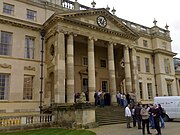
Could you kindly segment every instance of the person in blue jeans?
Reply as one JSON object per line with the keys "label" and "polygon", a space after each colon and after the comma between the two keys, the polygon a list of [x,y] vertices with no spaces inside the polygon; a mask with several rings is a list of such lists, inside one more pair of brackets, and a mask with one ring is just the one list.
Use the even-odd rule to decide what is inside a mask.
{"label": "person in blue jeans", "polygon": [[160,114],[161,112],[160,118],[161,128],[165,128],[165,123],[163,117],[163,113],[164,113],[163,109],[159,103],[158,105],[159,110],[160,108]]}
{"label": "person in blue jeans", "polygon": [[154,107],[151,103],[149,106],[149,116],[150,114],[149,118],[152,130],[153,129],[155,128],[154,119],[153,115],[152,115]]}

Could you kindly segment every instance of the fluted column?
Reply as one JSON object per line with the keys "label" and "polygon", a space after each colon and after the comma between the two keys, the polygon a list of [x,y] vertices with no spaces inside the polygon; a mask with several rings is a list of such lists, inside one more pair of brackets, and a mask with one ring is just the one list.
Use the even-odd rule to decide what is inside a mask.
{"label": "fluted column", "polygon": [[74,103],[74,48],[73,39],[73,35],[71,34],[69,34],[67,38],[67,103]]}
{"label": "fluted column", "polygon": [[124,56],[125,70],[125,78],[126,92],[128,93],[132,91],[132,85],[131,76],[130,63],[129,52],[129,48],[126,46],[124,46]]}
{"label": "fluted column", "polygon": [[55,91],[54,95],[55,99],[55,103],[65,103],[65,38],[64,33],[63,33],[60,31],[58,31],[56,35],[55,48],[56,52],[55,59],[55,86],[54,84]]}
{"label": "fluted column", "polygon": [[136,101],[138,99],[139,101],[140,97],[140,92],[138,90],[138,76],[137,71],[138,73],[137,68],[137,63],[136,56],[136,52],[135,48],[132,48],[131,52],[131,56],[132,70],[132,91],[136,96]]}
{"label": "fluted column", "polygon": [[115,69],[114,54],[113,43],[110,43],[108,46],[108,62],[109,76],[110,90],[111,98],[111,102],[116,102],[116,96],[115,98],[116,92],[116,84]]}
{"label": "fluted column", "polygon": [[90,102],[94,102],[94,93],[96,90],[96,85],[95,81],[96,83],[95,78],[96,80],[95,75],[95,65],[94,50],[94,39],[90,37],[89,36],[88,43],[88,84],[89,96],[89,100]]}

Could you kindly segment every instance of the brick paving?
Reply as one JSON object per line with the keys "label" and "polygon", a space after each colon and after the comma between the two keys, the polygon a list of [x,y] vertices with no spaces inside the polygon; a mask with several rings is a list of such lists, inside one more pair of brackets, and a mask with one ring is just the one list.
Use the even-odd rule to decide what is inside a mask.
{"label": "brick paving", "polygon": [[[116,124],[112,125],[109,125],[97,127],[98,128],[88,129],[94,132],[98,135],[142,135],[142,130],[138,130],[137,127],[128,129],[126,128],[126,124]],[[180,135],[180,121],[175,121],[177,122],[166,122],[165,125],[166,127],[165,128],[160,131],[162,131],[162,135]],[[152,134],[153,135],[155,135],[157,133],[155,129],[150,129],[150,130]],[[131,124],[132,126],[132,123]]]}

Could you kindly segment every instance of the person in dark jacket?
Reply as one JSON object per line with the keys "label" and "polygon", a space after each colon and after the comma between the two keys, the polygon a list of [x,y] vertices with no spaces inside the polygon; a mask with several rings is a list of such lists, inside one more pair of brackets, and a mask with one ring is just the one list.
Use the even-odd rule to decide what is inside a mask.
{"label": "person in dark jacket", "polygon": [[163,117],[164,109],[160,106],[162,105],[158,104],[159,110],[160,108],[160,114],[161,112],[160,118],[161,128],[165,128],[165,123]]}
{"label": "person in dark jacket", "polygon": [[160,117],[161,113],[160,110],[156,104],[155,103],[153,113],[152,114],[154,118],[155,128],[156,129],[158,133],[155,135],[161,135],[161,130],[159,122],[160,124]]}
{"label": "person in dark jacket", "polygon": [[135,114],[138,125],[138,129],[141,129],[141,125],[142,119],[140,112],[142,107],[141,106],[139,103],[138,104],[135,108]]}

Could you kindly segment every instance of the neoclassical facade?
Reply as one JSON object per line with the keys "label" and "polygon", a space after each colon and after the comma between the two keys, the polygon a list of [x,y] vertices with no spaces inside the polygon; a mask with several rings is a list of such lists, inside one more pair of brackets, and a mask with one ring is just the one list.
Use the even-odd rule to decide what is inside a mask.
{"label": "neoclassical facade", "polygon": [[[87,7],[75,1],[75,2],[64,0],[0,0],[0,33],[1,37],[0,48],[0,113],[13,112],[34,112],[39,111],[40,95],[40,86],[43,86],[42,102],[43,106],[50,106],[54,104],[74,104],[74,94],[84,92],[88,94],[89,102],[94,103],[94,92],[101,89],[111,94],[111,102],[116,102],[115,96],[117,91],[124,93],[132,92],[135,93],[137,101],[144,101],[153,100],[153,96],[172,95],[177,95],[180,93],[177,88],[173,59],[176,54],[172,52],[171,45],[171,40],[170,33],[167,25],[164,30],[156,25],[157,21],[154,19],[154,26],[150,28],[127,20],[122,19],[112,13],[107,9],[98,9]],[[40,63],[41,65],[42,44],[44,47],[43,75],[43,83],[40,82],[41,72]],[[41,34],[42,30],[45,31],[44,40],[42,40]]]}

